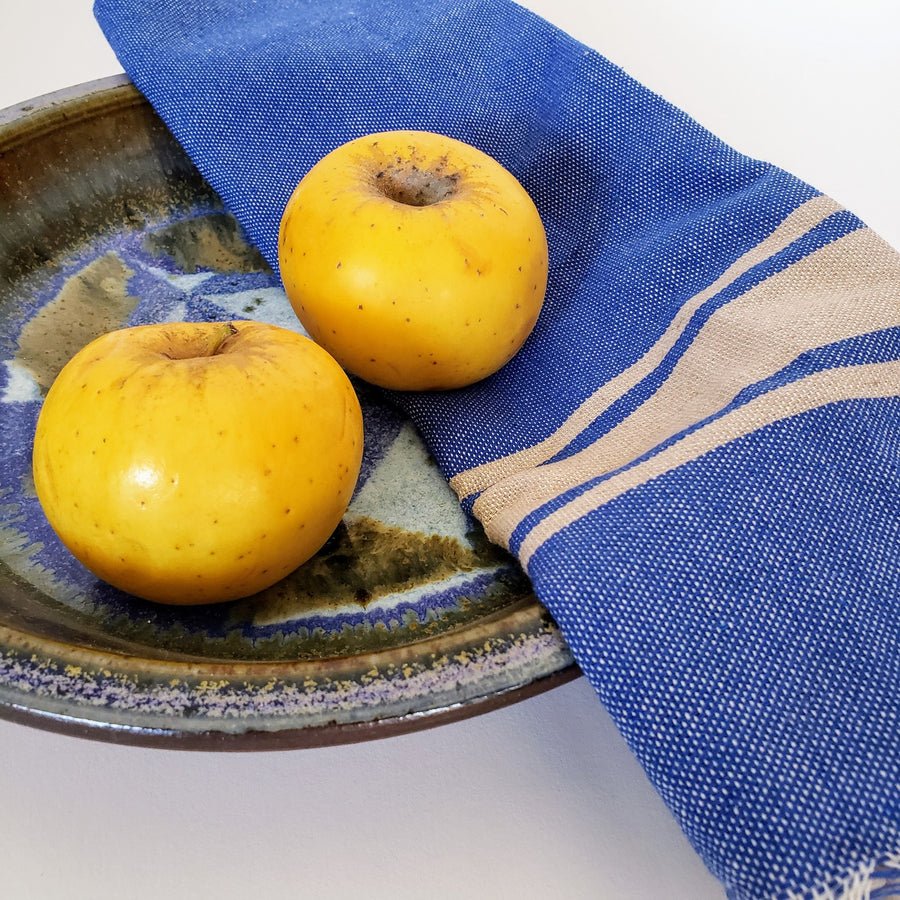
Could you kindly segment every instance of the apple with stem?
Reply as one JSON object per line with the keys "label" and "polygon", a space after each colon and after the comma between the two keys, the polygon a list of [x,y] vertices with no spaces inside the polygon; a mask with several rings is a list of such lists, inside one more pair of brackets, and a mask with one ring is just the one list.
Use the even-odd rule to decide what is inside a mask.
{"label": "apple with stem", "polygon": [[174,604],[212,603],[246,597],[272,585],[312,556],[332,534],[347,508],[359,474],[363,442],[362,414],[356,394],[344,371],[320,346],[290,330],[255,322],[237,321],[226,323],[171,323],[119,329],[92,341],[68,362],[49,389],[37,423],[32,470],[38,498],[57,536],[83,565],[113,586],[148,600]]}
{"label": "apple with stem", "polygon": [[364,136],[338,147],[315,164],[293,191],[281,218],[278,249],[280,273],[288,297],[305,330],[348,370],[376,385],[401,390],[451,389],[471,384],[495,372],[513,357],[533,329],[544,300],[548,270],[548,248],[542,221],[533,201],[517,179],[497,161],[476,148],[446,136],[420,131],[393,131]]}

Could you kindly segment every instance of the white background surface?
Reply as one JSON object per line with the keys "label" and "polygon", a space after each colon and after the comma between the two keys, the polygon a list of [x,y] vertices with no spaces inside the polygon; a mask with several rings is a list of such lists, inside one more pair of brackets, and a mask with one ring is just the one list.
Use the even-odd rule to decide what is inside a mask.
{"label": "white background surface", "polygon": [[[499,712],[409,736],[331,749],[247,754],[208,754],[120,747],[60,736],[0,721],[0,897],[33,898],[313,898],[506,898],[723,900],[723,892],[691,850],[582,678],[569,685]],[[900,28],[893,19],[894,0],[758,0],[755,4],[711,0],[629,0],[531,0],[526,4],[596,49],[745,153],[777,163],[831,195],[900,248],[900,114]],[[50,91],[122,71],[95,24],[88,0],[0,0],[0,109]]]}

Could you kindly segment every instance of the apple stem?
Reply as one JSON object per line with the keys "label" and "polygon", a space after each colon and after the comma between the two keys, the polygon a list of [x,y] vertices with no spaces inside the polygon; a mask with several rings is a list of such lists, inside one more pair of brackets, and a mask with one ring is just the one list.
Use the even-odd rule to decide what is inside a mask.
{"label": "apple stem", "polygon": [[210,343],[208,347],[206,355],[211,356],[217,355],[221,350],[226,341],[231,337],[238,334],[238,330],[232,322],[222,324],[220,328],[213,332]]}
{"label": "apple stem", "polygon": [[375,174],[375,183],[379,191],[388,198],[398,203],[416,207],[423,207],[432,205],[447,199],[457,193],[461,179],[461,173],[456,171],[446,171],[445,161],[440,161],[432,168],[421,168],[414,162],[404,165],[399,163],[389,165]]}

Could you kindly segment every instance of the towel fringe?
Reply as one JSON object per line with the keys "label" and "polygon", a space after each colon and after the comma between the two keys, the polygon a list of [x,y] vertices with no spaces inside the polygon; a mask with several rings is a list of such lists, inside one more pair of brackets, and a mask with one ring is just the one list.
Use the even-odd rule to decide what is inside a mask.
{"label": "towel fringe", "polygon": [[900,849],[888,855],[862,865],[836,884],[815,889],[811,892],[791,893],[785,895],[784,900],[900,900]]}

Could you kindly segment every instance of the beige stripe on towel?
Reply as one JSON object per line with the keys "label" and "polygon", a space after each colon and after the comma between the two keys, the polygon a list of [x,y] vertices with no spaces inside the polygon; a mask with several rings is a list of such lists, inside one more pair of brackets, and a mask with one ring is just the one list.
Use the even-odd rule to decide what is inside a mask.
{"label": "beige stripe on towel", "polygon": [[[559,461],[518,472],[484,491],[473,506],[491,539],[506,544],[513,530],[527,515],[565,491],[631,463],[660,444],[727,407],[742,390],[778,372],[804,352],[826,344],[900,324],[900,256],[873,232],[862,228],[814,252],[715,311],[657,391],[622,422],[581,451]],[[783,417],[774,408],[773,417]]]}
{"label": "beige stripe on towel", "polygon": [[518,556],[526,568],[535,551],[555,533],[629,490],[692,460],[709,451],[776,421],[838,401],[857,399],[890,397],[900,395],[900,362],[893,361],[888,363],[869,364],[821,371],[756,398],[670,446],[639,464],[607,479],[554,512],[538,523],[521,544]]}

